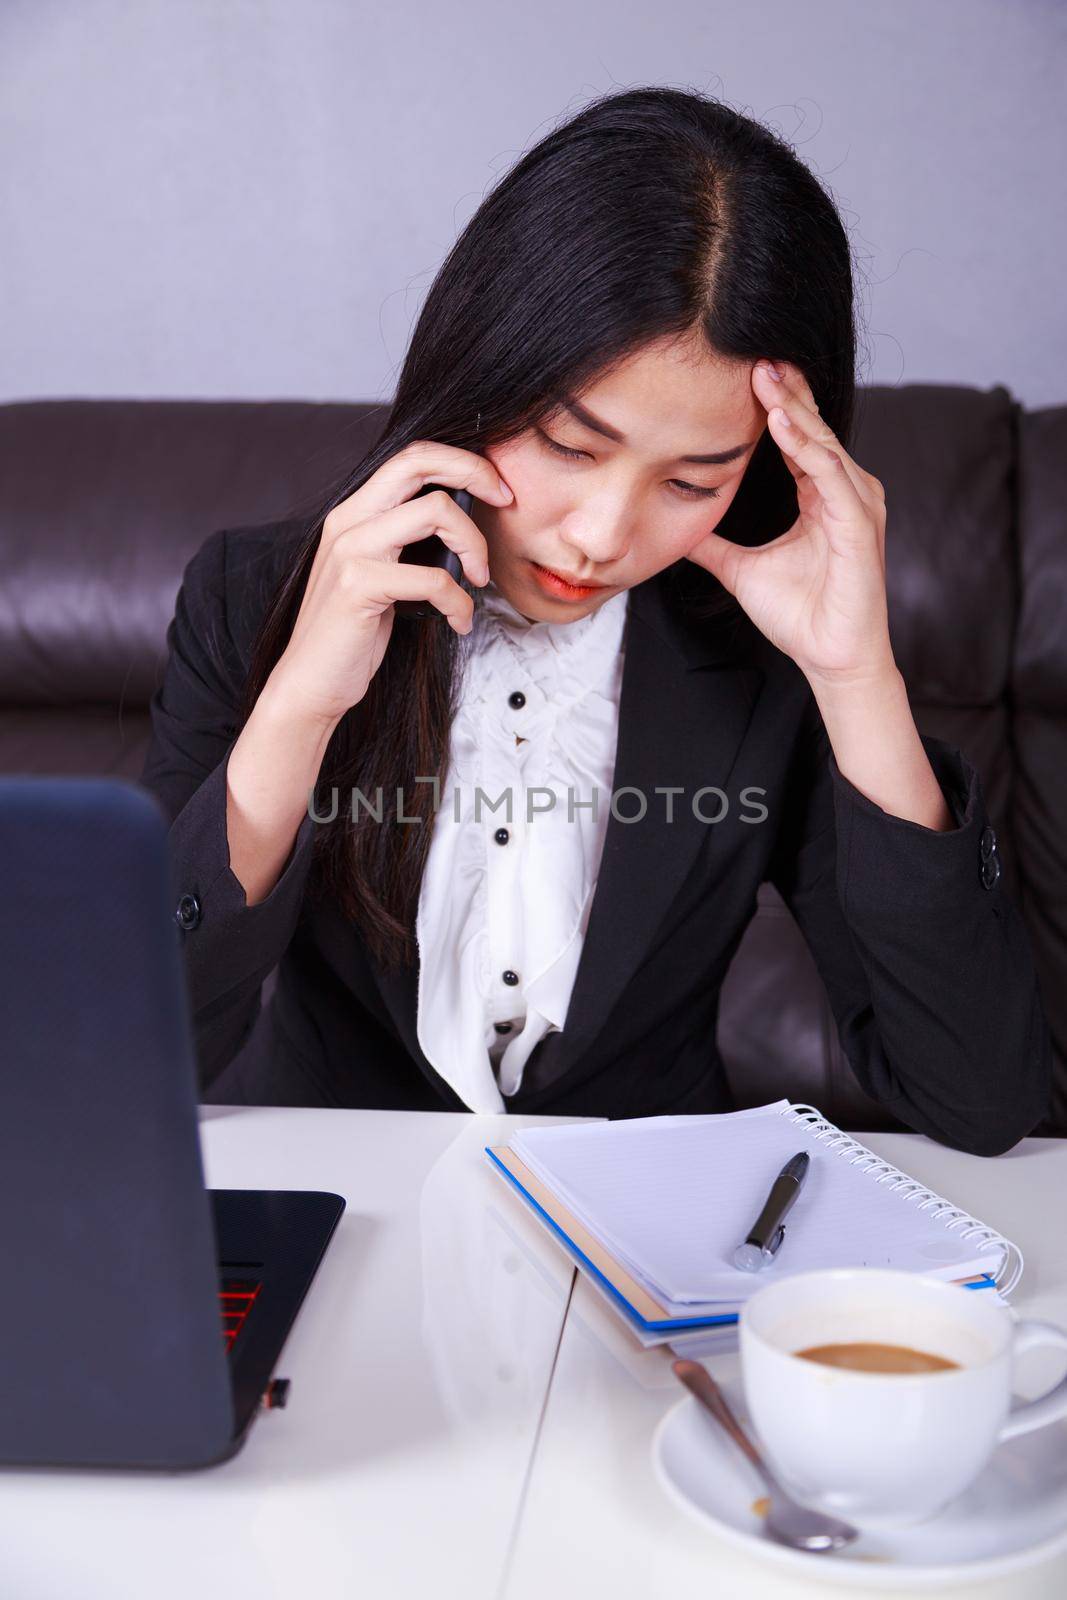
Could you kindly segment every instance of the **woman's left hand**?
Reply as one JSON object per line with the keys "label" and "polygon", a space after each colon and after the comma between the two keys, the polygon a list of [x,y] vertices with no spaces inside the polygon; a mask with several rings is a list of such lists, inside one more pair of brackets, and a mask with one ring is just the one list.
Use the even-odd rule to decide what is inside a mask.
{"label": "woman's left hand", "polygon": [[763,362],[753,368],[751,385],[768,414],[768,428],[797,484],[799,518],[785,534],[757,548],[746,548],[711,532],[689,554],[689,558],[713,573],[771,642],[795,660],[807,677],[833,684],[869,680],[897,670],[889,638],[884,552],[886,519],[885,495],[881,483],[855,463],[820,416],[810,388],[797,366],[779,361],[780,382],[771,377]]}

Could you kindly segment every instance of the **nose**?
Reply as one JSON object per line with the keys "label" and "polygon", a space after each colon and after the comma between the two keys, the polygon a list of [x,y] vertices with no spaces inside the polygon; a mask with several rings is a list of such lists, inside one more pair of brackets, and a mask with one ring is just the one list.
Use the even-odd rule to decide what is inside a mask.
{"label": "nose", "polygon": [[583,571],[588,567],[599,570],[623,559],[629,551],[633,536],[634,498],[629,492],[621,488],[590,493],[571,508],[560,525],[561,538],[574,553],[573,569]]}

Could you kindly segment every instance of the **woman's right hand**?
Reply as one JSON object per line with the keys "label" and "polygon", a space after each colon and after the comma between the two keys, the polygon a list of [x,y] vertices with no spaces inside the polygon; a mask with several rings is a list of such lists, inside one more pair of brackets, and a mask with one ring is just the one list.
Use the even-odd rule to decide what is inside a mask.
{"label": "woman's right hand", "polygon": [[442,488],[412,499],[428,482],[467,490],[476,498],[501,507],[512,502],[512,493],[486,458],[468,450],[417,440],[386,461],[363,485],[328,514],[289,643],[274,668],[263,691],[291,713],[330,728],[362,700],[389,644],[397,600],[427,600],[439,609],[458,633],[468,633],[473,621],[473,600],[443,568],[400,561],[401,548],[435,534],[460,557],[467,580],[479,586],[489,581],[487,544],[477,525]]}

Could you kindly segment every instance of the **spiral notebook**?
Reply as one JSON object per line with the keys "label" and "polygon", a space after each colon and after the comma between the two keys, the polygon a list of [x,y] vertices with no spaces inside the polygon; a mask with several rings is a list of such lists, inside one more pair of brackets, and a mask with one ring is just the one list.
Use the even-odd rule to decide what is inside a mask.
{"label": "spiral notebook", "polygon": [[[568,1250],[574,1261],[651,1342],[686,1331],[735,1324],[742,1303],[754,1290],[791,1273],[840,1266],[890,1267],[1009,1294],[1022,1276],[1022,1254],[1014,1243],[886,1162],[809,1106],[785,1101],[722,1115],[656,1117],[521,1130],[505,1146],[485,1148],[494,1167]],[[786,1222],[786,1239],[776,1258],[758,1274],[741,1273],[732,1264],[733,1251],[762,1207],[771,1183],[785,1161],[800,1149],[812,1156],[806,1183]]]}

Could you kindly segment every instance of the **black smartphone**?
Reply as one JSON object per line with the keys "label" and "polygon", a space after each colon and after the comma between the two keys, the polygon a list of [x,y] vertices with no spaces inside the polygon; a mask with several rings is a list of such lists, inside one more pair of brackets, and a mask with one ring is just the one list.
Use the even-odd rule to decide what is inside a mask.
{"label": "black smartphone", "polygon": [[[473,592],[465,577],[460,557],[435,534],[403,547],[398,561],[434,567],[443,567],[468,595]],[[395,616],[413,620],[436,618],[443,622],[448,621],[443,613],[428,601],[394,601]],[[447,492],[463,512],[469,515],[473,505],[473,497],[469,490],[446,488]],[[427,483],[414,498],[433,491],[442,486]]]}

